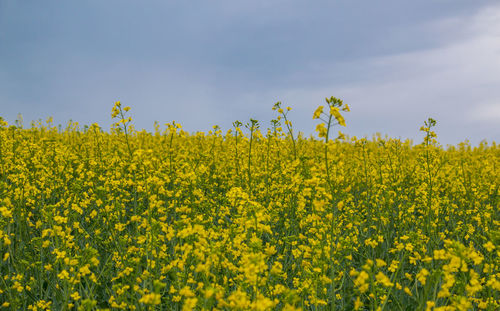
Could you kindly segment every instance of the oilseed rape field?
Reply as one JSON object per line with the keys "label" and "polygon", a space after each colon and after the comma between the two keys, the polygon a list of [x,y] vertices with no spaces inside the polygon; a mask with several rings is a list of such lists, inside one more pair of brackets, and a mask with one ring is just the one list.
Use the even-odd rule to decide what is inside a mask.
{"label": "oilseed rape field", "polygon": [[106,132],[96,124],[82,127],[72,122],[64,129],[53,125],[51,121],[35,123],[30,127],[14,126],[2,121],[0,131],[0,310],[428,310],[500,310],[499,187],[500,147],[494,143],[472,146],[467,143],[444,147],[438,143],[435,120],[429,118],[420,128],[422,140],[417,142],[375,136],[371,139],[350,137],[340,132],[350,109],[342,100],[331,97],[313,113],[318,137],[305,137],[292,127],[293,110],[278,103],[272,108],[276,117],[267,128],[252,118],[246,123],[235,121],[231,130],[224,132],[216,125],[209,132],[186,133],[178,123],[156,124],[153,132],[134,130],[131,110],[117,102],[112,109],[113,127]]}

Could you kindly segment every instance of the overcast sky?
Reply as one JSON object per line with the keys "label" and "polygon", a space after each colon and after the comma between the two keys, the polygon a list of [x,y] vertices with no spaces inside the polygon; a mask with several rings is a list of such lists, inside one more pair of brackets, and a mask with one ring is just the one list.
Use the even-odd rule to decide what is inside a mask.
{"label": "overcast sky", "polygon": [[275,115],[271,108],[277,100],[293,108],[289,115],[297,129],[307,134],[314,133],[315,123],[311,116],[318,105],[324,104],[324,97],[337,96],[350,105],[351,111],[346,117],[347,127],[343,130],[350,135],[371,137],[376,131],[394,137],[411,138],[420,143],[423,135],[417,131],[427,117],[436,118],[438,139],[443,145],[454,144],[469,139],[474,145],[483,140],[500,142],[500,3],[496,0],[377,0],[298,1],[284,0],[221,1],[128,1],[120,0],[70,1],[0,0],[0,115],[12,123],[20,112],[26,122],[52,116],[56,124],[66,124],[69,119],[85,124],[97,122],[107,130],[111,122],[110,113],[115,100],[132,107],[131,113],[137,128],[152,129],[155,119],[162,124],[176,119],[188,131],[208,130],[217,123],[226,131],[234,120],[259,119],[264,129]]}

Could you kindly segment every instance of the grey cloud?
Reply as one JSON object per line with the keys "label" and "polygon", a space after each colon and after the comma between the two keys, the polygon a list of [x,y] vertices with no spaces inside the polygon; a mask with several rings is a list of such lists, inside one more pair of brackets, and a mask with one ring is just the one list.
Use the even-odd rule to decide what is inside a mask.
{"label": "grey cloud", "polygon": [[[357,135],[382,131],[390,134],[412,137],[423,116],[437,112],[443,130],[467,123],[472,130],[450,130],[441,137],[448,142],[457,142],[469,134],[477,141],[482,138],[495,138],[495,119],[481,117],[495,110],[498,94],[493,86],[495,79],[491,73],[496,69],[492,28],[496,22],[494,10],[488,8],[496,1],[445,0],[441,1],[248,1],[147,1],[93,1],[79,2],[43,1],[0,1],[0,105],[3,115],[12,122],[20,111],[28,120],[54,115],[56,122],[65,123],[69,118],[85,123],[97,122],[109,126],[109,110],[114,100],[122,100],[131,106],[137,127],[151,128],[154,120],[165,122],[176,119],[189,130],[204,130],[215,124],[228,127],[236,119],[260,118],[265,123],[272,117],[271,106],[277,99],[292,105],[297,127],[307,133],[315,127],[309,115],[325,96],[336,95],[352,102],[353,110],[348,130]],[[474,107],[466,106],[472,99],[477,103]]]}

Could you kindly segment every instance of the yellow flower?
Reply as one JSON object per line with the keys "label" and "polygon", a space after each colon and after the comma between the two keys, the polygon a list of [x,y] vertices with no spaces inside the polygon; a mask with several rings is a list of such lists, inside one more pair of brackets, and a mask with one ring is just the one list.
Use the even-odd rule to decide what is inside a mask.
{"label": "yellow flower", "polygon": [[156,293],[151,293],[143,295],[139,301],[140,302],[147,305],[159,305],[161,302],[161,295]]}
{"label": "yellow flower", "polygon": [[491,252],[495,249],[495,245],[490,241],[486,242],[488,243],[483,244],[484,248],[489,252]]}
{"label": "yellow flower", "polygon": [[363,305],[363,303],[361,301],[359,296],[358,296],[355,301],[354,306],[354,310],[359,310]]}
{"label": "yellow flower", "polygon": [[367,281],[369,277],[368,273],[364,271],[361,271],[358,275],[356,279],[354,280],[354,284],[357,286],[361,293],[365,293],[368,289],[369,288],[369,284]]}
{"label": "yellow flower", "polygon": [[376,274],[376,279],[379,284],[381,284],[386,287],[392,287],[393,285],[393,284],[387,276],[381,272],[378,272],[377,276]]}
{"label": "yellow flower", "polygon": [[79,271],[80,271],[81,275],[85,276],[86,275],[90,274],[91,272],[89,268],[89,265],[83,265],[85,266],[81,267]]}
{"label": "yellow flower", "polygon": [[6,207],[0,207],[0,215],[1,213],[2,217],[7,218],[11,218],[12,216],[12,211]]}
{"label": "yellow flower", "polygon": [[313,119],[317,119],[320,118],[321,115],[323,111],[324,106],[323,108],[323,106],[319,106],[315,111],[313,115]]}
{"label": "yellow flower", "polygon": [[429,274],[429,271],[427,269],[423,268],[422,269],[416,276],[417,280],[423,285],[427,284],[426,283],[426,278]]}
{"label": "yellow flower", "polygon": [[227,299],[230,307],[234,309],[248,309],[251,303],[247,296],[248,295],[244,292],[239,290],[235,290],[237,291],[232,292],[230,296]]}
{"label": "yellow flower", "polygon": [[327,131],[326,127],[325,127],[324,123],[321,123],[316,126],[316,131],[318,132],[318,136],[321,137],[326,137]]}
{"label": "yellow flower", "polygon": [[283,306],[283,311],[301,311],[301,309],[299,308],[294,307],[294,306],[287,303],[286,303],[284,307]]}
{"label": "yellow flower", "polygon": [[18,292],[22,292],[24,288],[21,284],[20,282],[16,281],[15,281],[12,287],[14,289],[18,291]]}
{"label": "yellow flower", "polygon": [[386,262],[384,260],[380,259],[376,259],[376,263],[377,267],[381,267],[386,266]]}
{"label": "yellow flower", "polygon": [[434,250],[434,259],[439,260],[443,260],[447,259],[446,252],[445,250]]}
{"label": "yellow flower", "polygon": [[412,296],[412,294],[411,290],[407,287],[405,287],[404,290],[404,292],[410,296]]}
{"label": "yellow flower", "polygon": [[345,119],[343,117],[340,113],[337,107],[331,107],[330,112],[331,115],[333,115],[339,124],[340,125],[342,126],[346,126]]}
{"label": "yellow flower", "polygon": [[187,311],[194,310],[196,306],[197,302],[197,298],[188,298],[184,303],[183,308],[182,306],[182,311]]}
{"label": "yellow flower", "polygon": [[66,270],[62,270],[58,275],[58,278],[62,280],[67,279],[69,279],[69,274]]}
{"label": "yellow flower", "polygon": [[70,295],[73,300],[77,301],[81,299],[81,297],[78,292],[75,292]]}
{"label": "yellow flower", "polygon": [[193,292],[190,287],[186,286],[184,287],[183,288],[179,290],[179,294],[185,297],[193,297],[195,296]]}

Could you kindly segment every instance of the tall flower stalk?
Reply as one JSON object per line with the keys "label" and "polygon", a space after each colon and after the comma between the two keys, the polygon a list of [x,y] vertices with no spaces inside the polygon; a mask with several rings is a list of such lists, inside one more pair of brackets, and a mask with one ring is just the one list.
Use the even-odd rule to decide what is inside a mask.
{"label": "tall flower stalk", "polygon": [[[341,110],[344,112],[348,112],[351,110],[347,104],[344,104],[342,100],[332,96],[332,97],[325,99],[329,109],[328,113],[323,112],[325,106],[319,106],[316,110],[313,115],[313,119],[318,119],[323,122],[317,125],[316,130],[320,138],[324,138],[324,160],[326,169],[327,177],[327,182],[333,194],[333,185],[331,180],[329,164],[328,153],[328,146],[330,138],[331,128],[336,125],[346,126],[345,120],[340,111]],[[339,136],[336,138],[343,138],[344,134],[339,131]]]}
{"label": "tall flower stalk", "polygon": [[[348,105],[344,104],[342,100],[332,96],[332,97],[325,99],[329,109],[328,113],[323,112],[324,106],[319,106],[313,114],[313,119],[320,119],[323,123],[318,124],[316,128],[320,137],[324,137],[324,155],[325,167],[327,175],[327,181],[333,201],[334,187],[331,177],[328,154],[328,150],[331,128],[335,125],[346,126],[344,117],[340,113],[339,109],[346,112],[350,111]],[[337,309],[335,304],[336,298],[335,271],[335,266],[334,249],[337,244],[337,235],[333,236],[337,217],[336,216],[336,211],[342,203],[341,201],[337,206],[333,206],[330,223],[330,235],[331,237],[329,242],[330,256],[330,271],[331,289],[330,296],[331,302],[330,307],[331,311]],[[342,138],[345,136],[340,132],[338,138]]]}

